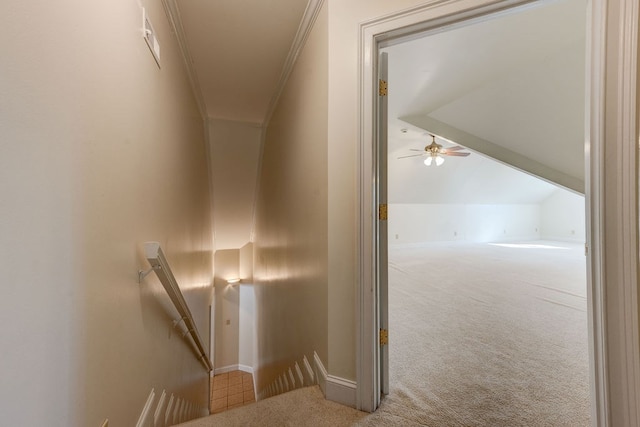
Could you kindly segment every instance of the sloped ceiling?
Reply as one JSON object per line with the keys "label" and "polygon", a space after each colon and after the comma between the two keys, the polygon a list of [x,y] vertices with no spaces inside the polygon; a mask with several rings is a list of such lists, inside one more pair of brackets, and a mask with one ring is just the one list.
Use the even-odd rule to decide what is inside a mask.
{"label": "sloped ceiling", "polygon": [[[585,44],[586,0],[564,0],[535,7],[402,43],[385,49],[389,55],[389,144],[390,196],[406,203],[443,203],[462,200],[490,203],[536,201],[544,194],[543,187],[550,194],[556,187],[518,175],[502,165],[480,160],[483,152],[578,192],[584,186]],[[427,131],[478,151],[467,158],[448,158],[443,166],[426,168],[418,159],[396,159],[412,148],[423,148],[429,141]],[[413,185],[423,188],[431,181],[437,182],[437,190],[418,192]],[[444,145],[451,144],[445,140],[439,140]]]}

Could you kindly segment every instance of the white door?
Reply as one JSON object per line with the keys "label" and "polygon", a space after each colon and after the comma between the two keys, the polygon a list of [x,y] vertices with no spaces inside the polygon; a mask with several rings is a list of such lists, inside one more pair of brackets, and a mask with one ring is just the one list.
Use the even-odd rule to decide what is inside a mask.
{"label": "white door", "polygon": [[378,237],[377,241],[378,279],[378,304],[380,351],[380,395],[385,395],[389,393],[389,364],[388,323],[388,249],[387,200],[387,134],[388,72],[387,53],[380,53],[378,68],[379,81],[378,102],[378,124],[377,137],[378,145],[377,149],[378,175],[377,197],[378,205]]}

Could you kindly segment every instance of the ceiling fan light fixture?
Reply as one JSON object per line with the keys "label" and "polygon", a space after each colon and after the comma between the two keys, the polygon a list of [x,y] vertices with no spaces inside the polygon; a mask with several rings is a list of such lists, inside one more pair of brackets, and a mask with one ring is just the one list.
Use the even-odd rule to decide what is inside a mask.
{"label": "ceiling fan light fixture", "polygon": [[432,164],[433,158],[432,156],[428,156],[424,161],[424,163],[426,166],[430,166]]}
{"label": "ceiling fan light fixture", "polygon": [[436,166],[439,166],[443,164],[445,159],[441,156],[439,156],[439,155],[435,157],[435,160]]}

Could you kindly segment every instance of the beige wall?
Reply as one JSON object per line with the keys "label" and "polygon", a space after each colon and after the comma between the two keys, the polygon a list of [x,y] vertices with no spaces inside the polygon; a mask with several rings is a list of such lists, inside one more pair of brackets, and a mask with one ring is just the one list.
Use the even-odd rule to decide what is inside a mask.
{"label": "beige wall", "polygon": [[398,0],[394,1],[378,0],[328,0],[329,40],[328,159],[329,178],[328,201],[328,252],[329,282],[328,295],[329,313],[328,372],[332,375],[352,380],[356,380],[356,346],[355,303],[357,268],[355,257],[357,220],[357,145],[358,141],[359,77],[358,31],[360,23],[396,11],[423,3],[423,0]]}
{"label": "beige wall", "polygon": [[140,249],[144,241],[159,240],[194,316],[202,337],[207,340],[212,270],[209,199],[204,128],[160,1],[144,0],[161,42],[162,70],[158,68],[141,36],[141,10],[135,0],[30,2],[6,0],[0,18],[0,270],[2,274],[0,316],[2,425],[98,426],[108,417],[112,426],[134,426],[152,387],[158,397],[163,389],[206,407],[209,377],[187,343],[170,323],[177,315],[154,274],[137,284],[137,269],[149,267]]}
{"label": "beige wall", "polygon": [[213,207],[215,246],[215,250],[238,249],[250,241],[252,229],[257,178],[261,151],[262,128],[257,124],[224,120],[210,119],[208,125],[213,187]]}
{"label": "beige wall", "polygon": [[[253,244],[249,243],[239,249],[217,250],[214,256],[215,276],[214,280],[215,292],[214,326],[215,330],[215,368],[217,373],[221,373],[239,369],[245,370],[250,372],[254,366],[255,300],[252,282],[253,260]],[[241,279],[242,283],[234,284],[229,284],[228,279]]]}
{"label": "beige wall", "polygon": [[326,365],[327,357],[327,122],[327,11],[325,6],[318,18],[283,92],[266,132],[257,208],[255,250],[256,313],[258,369],[256,378],[258,391],[298,360],[300,364],[304,354],[311,361],[315,350]]}

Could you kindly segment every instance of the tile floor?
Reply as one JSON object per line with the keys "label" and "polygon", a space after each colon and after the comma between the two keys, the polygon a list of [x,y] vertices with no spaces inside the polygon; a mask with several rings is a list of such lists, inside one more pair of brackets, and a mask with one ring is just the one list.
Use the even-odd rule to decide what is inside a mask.
{"label": "tile floor", "polygon": [[254,402],[256,401],[255,396],[252,374],[240,371],[232,371],[232,372],[216,375],[211,378],[211,398],[210,407],[211,413],[218,413]]}

